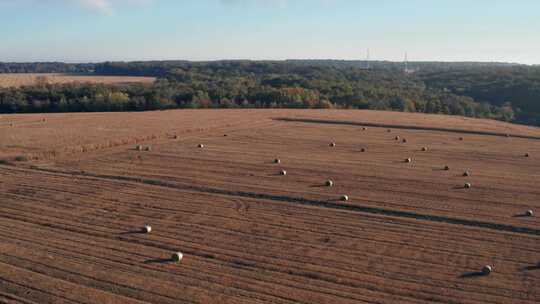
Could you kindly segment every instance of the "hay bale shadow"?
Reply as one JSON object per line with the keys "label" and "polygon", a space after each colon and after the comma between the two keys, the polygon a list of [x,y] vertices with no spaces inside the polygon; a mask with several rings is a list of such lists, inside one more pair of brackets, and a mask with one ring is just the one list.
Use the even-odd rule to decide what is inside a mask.
{"label": "hay bale shadow", "polygon": [[119,233],[119,235],[132,235],[141,234],[145,234],[145,232],[141,229],[137,230],[132,230]]}
{"label": "hay bale shadow", "polygon": [[323,243],[327,244],[331,242],[331,238],[329,237],[325,237],[319,240],[320,241]]}
{"label": "hay bale shadow", "polygon": [[339,204],[349,203],[351,200],[350,196],[348,200],[344,200],[343,198],[334,198],[326,200],[325,201],[326,203]]}
{"label": "hay bale shadow", "polygon": [[519,213],[521,214],[516,214],[512,216],[515,218],[524,218],[531,217],[525,213]]}
{"label": "hay bale shadow", "polygon": [[409,164],[407,165],[413,164],[413,162],[409,162],[411,163],[404,161],[406,160],[402,160],[400,161],[392,161],[393,164]]}
{"label": "hay bale shadow", "polygon": [[432,171],[448,171],[450,170],[446,170],[445,168],[433,168]]}
{"label": "hay bale shadow", "polygon": [[536,264],[538,265],[532,265],[526,266],[520,269],[522,272],[529,271],[540,270],[540,263]]}
{"label": "hay bale shadow", "polygon": [[243,261],[238,260],[234,260],[231,262],[231,266],[235,268],[241,269],[246,268],[256,267],[255,263]]}
{"label": "hay bale shadow", "polygon": [[487,274],[483,272],[479,271],[475,272],[468,272],[461,274],[458,278],[466,279],[467,278],[471,278],[487,276]]}
{"label": "hay bale shadow", "polygon": [[173,263],[174,261],[173,259],[169,258],[163,258],[159,259],[153,259],[147,260],[142,263],[146,264],[164,264]]}

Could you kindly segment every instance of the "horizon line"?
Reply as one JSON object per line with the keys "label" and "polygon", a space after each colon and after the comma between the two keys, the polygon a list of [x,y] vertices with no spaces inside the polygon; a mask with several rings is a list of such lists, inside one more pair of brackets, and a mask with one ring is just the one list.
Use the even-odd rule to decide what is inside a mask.
{"label": "horizon line", "polygon": [[[198,63],[221,62],[239,62],[243,61],[262,62],[276,62],[299,61],[332,61],[351,62],[396,63],[403,63],[406,61],[385,60],[380,60],[372,59],[368,60],[364,59],[342,59],[328,58],[324,59],[302,58],[272,59],[244,59],[237,58],[233,59],[207,59],[203,60],[183,59],[147,59],[125,60],[109,60],[67,61],[50,60],[38,61],[33,60],[25,61],[0,61],[0,64],[20,64],[43,63],[53,63],[76,64],[91,64],[114,63],[126,63],[149,62],[189,62]],[[540,65],[540,63],[525,63],[506,61],[494,61],[472,60],[457,60],[453,61],[447,60],[416,60],[406,62],[410,63],[469,63],[476,64],[480,63],[487,64],[503,64],[512,65],[535,66]]]}

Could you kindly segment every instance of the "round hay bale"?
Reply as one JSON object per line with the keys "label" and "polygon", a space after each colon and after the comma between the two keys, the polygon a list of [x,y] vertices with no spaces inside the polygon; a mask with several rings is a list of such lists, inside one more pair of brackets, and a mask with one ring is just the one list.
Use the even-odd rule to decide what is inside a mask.
{"label": "round hay bale", "polygon": [[367,149],[365,148],[361,148],[361,152],[366,152]]}
{"label": "round hay bale", "polygon": [[493,271],[492,266],[488,265],[486,265],[482,268],[481,272],[485,275],[488,275]]}
{"label": "round hay bale", "polygon": [[391,129],[387,129],[387,133],[391,133],[393,131]]}
{"label": "round hay bale", "polygon": [[281,170],[280,173],[280,175],[284,176],[287,175],[287,171],[283,170]]}
{"label": "round hay bale", "polygon": [[472,184],[470,183],[465,183],[464,186],[464,188],[468,189],[472,187]]}
{"label": "round hay bale", "polygon": [[528,153],[526,153],[525,152],[524,157],[530,157],[530,154]]}
{"label": "round hay bale", "polygon": [[331,187],[335,184],[334,183],[332,180],[327,180],[325,183],[326,186]]}
{"label": "round hay bale", "polygon": [[533,215],[534,217],[534,213],[533,210],[527,210],[526,212],[526,216],[532,217]]}
{"label": "round hay bale", "polygon": [[273,163],[276,164],[280,164],[281,162],[282,161],[278,158],[277,158],[273,160]]}
{"label": "round hay bale", "polygon": [[336,143],[334,142],[333,142],[328,145],[331,147],[336,147]]}
{"label": "round hay bale", "polygon": [[395,136],[395,140],[398,141],[400,140],[400,137],[399,136]]}
{"label": "round hay bale", "polygon": [[469,171],[465,171],[463,174],[464,177],[467,177],[471,175]]}
{"label": "round hay bale", "polygon": [[136,148],[137,151],[143,151],[143,146],[141,145],[137,145]]}
{"label": "round hay bale", "polygon": [[174,139],[177,140],[179,139],[179,136],[178,135],[174,135]]}
{"label": "round hay bale", "polygon": [[180,262],[183,258],[183,254],[180,252],[175,252],[174,254],[173,252],[171,259],[175,262]]}
{"label": "round hay bale", "polygon": [[407,163],[411,163],[412,161],[412,159],[410,158],[406,158],[405,161]]}
{"label": "round hay bale", "polygon": [[346,195],[342,195],[340,199],[343,201],[348,201],[349,199],[350,198]]}
{"label": "round hay bale", "polygon": [[367,130],[367,127],[362,127],[362,130],[365,131]]}
{"label": "round hay bale", "polygon": [[444,168],[445,172],[446,171],[450,170],[450,168],[447,164]]}
{"label": "round hay bale", "polygon": [[199,143],[198,148],[202,148],[200,149],[204,148],[204,145],[202,144],[200,144]]}
{"label": "round hay bale", "polygon": [[459,140],[462,141],[465,139],[463,137],[459,137]]}
{"label": "round hay bale", "polygon": [[151,146],[146,146],[145,149],[145,151],[152,151],[152,150]]}
{"label": "round hay bale", "polygon": [[422,147],[422,149],[421,150],[425,152],[429,150],[428,149],[427,147]]}
{"label": "round hay bale", "polygon": [[407,143],[407,139],[403,138],[402,141],[403,143]]}
{"label": "round hay bale", "polygon": [[143,233],[150,233],[152,231],[152,227],[149,225],[144,225],[142,229]]}

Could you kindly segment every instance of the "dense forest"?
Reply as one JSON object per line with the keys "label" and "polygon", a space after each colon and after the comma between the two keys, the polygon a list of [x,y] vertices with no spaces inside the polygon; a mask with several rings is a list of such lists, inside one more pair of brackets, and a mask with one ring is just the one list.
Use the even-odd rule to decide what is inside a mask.
{"label": "dense forest", "polygon": [[43,73],[47,72],[104,75],[153,76],[159,78],[153,85],[137,84],[122,85],[78,84],[52,85],[44,83],[25,87],[0,89],[0,113],[85,111],[134,111],[179,108],[231,108],[242,107],[265,108],[336,108],[388,110],[458,115],[490,118],[536,125],[540,125],[540,66],[529,66],[499,63],[447,63],[431,62],[409,63],[407,72],[403,64],[378,61],[370,61],[368,70],[366,61],[306,60],[291,60],[287,61],[231,61],[199,62],[177,61],[114,62],[79,64],[53,63],[0,63],[0,73]]}

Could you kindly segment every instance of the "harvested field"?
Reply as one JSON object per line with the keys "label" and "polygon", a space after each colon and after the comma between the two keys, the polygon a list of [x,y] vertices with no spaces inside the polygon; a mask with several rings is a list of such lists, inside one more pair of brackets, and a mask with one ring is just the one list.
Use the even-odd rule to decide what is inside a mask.
{"label": "harvested field", "polygon": [[78,83],[99,83],[110,84],[133,83],[150,83],[154,82],[155,78],[151,77],[116,76],[84,75],[70,74],[48,73],[23,73],[1,74],[0,72],[0,88],[14,87],[27,86],[39,84],[55,84]]}
{"label": "harvested field", "polygon": [[[34,303],[539,303],[540,293],[540,220],[526,215],[527,210],[540,210],[540,160],[540,129],[489,121],[430,115],[357,111],[253,110],[214,111],[172,111],[141,113],[22,115],[0,117],[0,150],[5,160],[0,169],[0,302]],[[171,254],[180,251],[184,256],[180,263],[171,262]],[[491,275],[480,275],[485,264],[494,267]],[[153,146],[151,151],[137,151],[136,144]],[[145,224],[152,225],[152,233],[140,233]],[[406,144],[393,140],[396,135],[407,138]],[[16,154],[30,161],[14,161]],[[462,188],[467,181],[473,185],[471,189]],[[326,186],[326,180],[334,181],[333,187]],[[371,125],[363,132],[362,124]],[[348,201],[339,200],[346,193]],[[412,163],[402,162],[410,156]]]}

